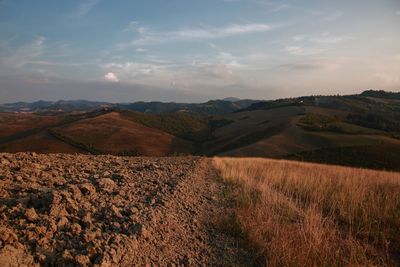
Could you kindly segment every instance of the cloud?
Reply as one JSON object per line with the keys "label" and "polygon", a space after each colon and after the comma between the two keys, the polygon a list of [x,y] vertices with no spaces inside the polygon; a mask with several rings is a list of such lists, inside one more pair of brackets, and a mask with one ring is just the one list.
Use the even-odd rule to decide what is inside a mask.
{"label": "cloud", "polygon": [[165,66],[155,64],[143,63],[132,62],[116,63],[112,62],[112,63],[103,64],[102,66],[104,69],[108,69],[118,71],[120,74],[130,78],[140,76],[147,76],[153,74],[157,71],[159,71],[165,68]]}
{"label": "cloud", "polygon": [[140,47],[135,50],[135,51],[139,53],[143,53],[147,51],[147,49],[141,48]]}
{"label": "cloud", "polygon": [[95,6],[99,4],[102,0],[84,0],[78,7],[75,14],[73,14],[77,16],[80,17],[87,15]]}
{"label": "cloud", "polygon": [[194,69],[196,75],[205,76],[214,78],[218,78],[228,80],[238,75],[237,71],[244,70],[247,66],[239,62],[239,58],[227,52],[219,51],[215,58],[204,61],[199,60],[197,61],[193,61],[191,65]]}
{"label": "cloud", "polygon": [[308,47],[298,46],[286,46],[284,50],[287,52],[292,55],[301,56],[306,56],[318,54],[324,51],[323,49],[319,48]]}
{"label": "cloud", "polygon": [[132,22],[129,22],[128,26],[121,31],[124,32],[131,31],[133,30],[137,30],[135,29],[139,26],[136,25],[139,25],[139,22],[135,21],[130,21]]}
{"label": "cloud", "polygon": [[45,66],[57,66],[72,67],[76,67],[90,65],[95,65],[95,63],[91,62],[72,63],[59,62],[55,61],[37,60],[31,60],[33,61],[28,61],[24,64],[40,65]]}
{"label": "cloud", "polygon": [[255,0],[254,2],[258,4],[263,5],[269,7],[270,11],[275,12],[281,11],[282,10],[287,9],[293,7],[289,4],[285,3],[279,3],[278,1],[262,0]]}
{"label": "cloud", "polygon": [[104,74],[104,77],[106,81],[115,82],[119,82],[119,80],[117,76],[113,73],[112,72],[108,72],[105,76]]}
{"label": "cloud", "polygon": [[12,49],[12,46],[7,48],[6,50],[12,50],[7,53],[2,55],[0,53],[0,63],[3,67],[15,69],[20,68],[24,66],[38,57],[44,53],[45,37],[37,37],[31,42],[18,47],[16,49]]}
{"label": "cloud", "polygon": [[297,42],[302,41],[306,38],[302,35],[296,35],[292,37],[293,40]]}
{"label": "cloud", "polygon": [[399,9],[396,13],[397,16],[400,16],[400,11]]}
{"label": "cloud", "polygon": [[291,71],[298,71],[319,70],[333,70],[338,68],[340,65],[336,62],[328,60],[317,60],[313,61],[307,62],[302,62],[283,64],[278,67]]}
{"label": "cloud", "polygon": [[326,51],[330,49],[335,45],[342,43],[346,41],[354,39],[353,37],[333,35],[328,32],[323,33],[318,35],[311,36],[303,35],[296,35],[291,38],[293,44],[288,45],[283,49],[287,52],[292,55],[303,56],[313,55],[321,53]]}
{"label": "cloud", "polygon": [[162,32],[152,31],[145,27],[138,27],[139,37],[130,42],[117,45],[120,48],[124,48],[132,46],[139,46],[157,44],[176,42],[187,42],[211,39],[215,39],[246,34],[266,32],[274,28],[274,27],[268,24],[260,23],[251,23],[249,24],[234,24],[224,27],[195,28],[189,28],[172,31],[168,31]]}
{"label": "cloud", "polygon": [[327,32],[324,33],[321,34],[321,35],[310,39],[310,41],[315,43],[322,44],[336,44],[341,43],[352,38],[348,37],[349,36],[334,36]]}
{"label": "cloud", "polygon": [[397,75],[397,76],[389,74],[390,73],[376,73],[374,76],[378,79],[385,84],[396,85],[398,85],[400,82],[400,76]]}

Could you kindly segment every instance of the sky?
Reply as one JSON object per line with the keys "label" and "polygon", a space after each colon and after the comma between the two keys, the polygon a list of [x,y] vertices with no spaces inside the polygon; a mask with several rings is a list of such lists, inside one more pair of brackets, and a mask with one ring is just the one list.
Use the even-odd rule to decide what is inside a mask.
{"label": "sky", "polygon": [[201,102],[216,98],[233,97],[252,99],[272,99],[305,95],[326,94],[349,94],[358,93],[365,89],[400,90],[400,0],[167,0],[73,0],[65,1],[43,0],[0,0],[0,103],[20,101],[85,99],[118,102],[150,101]]}

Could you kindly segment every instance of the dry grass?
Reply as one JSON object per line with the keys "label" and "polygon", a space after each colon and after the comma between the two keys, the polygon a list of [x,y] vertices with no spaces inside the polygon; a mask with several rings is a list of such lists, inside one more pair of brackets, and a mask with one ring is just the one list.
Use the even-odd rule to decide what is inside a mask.
{"label": "dry grass", "polygon": [[271,266],[394,266],[399,264],[400,238],[400,174],[387,172],[334,166],[265,159],[214,158],[213,163],[223,180],[236,185],[231,195],[237,202],[235,218],[241,232],[245,233],[247,239],[254,248],[262,260],[261,264]]}

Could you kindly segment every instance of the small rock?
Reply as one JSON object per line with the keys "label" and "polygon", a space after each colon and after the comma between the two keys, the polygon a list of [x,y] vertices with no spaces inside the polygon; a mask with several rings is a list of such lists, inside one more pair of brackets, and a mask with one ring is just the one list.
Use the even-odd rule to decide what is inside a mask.
{"label": "small rock", "polygon": [[10,163],[11,162],[6,159],[2,159],[1,162],[1,164],[6,165],[6,166],[10,164]]}
{"label": "small rock", "polygon": [[130,210],[132,214],[135,214],[139,212],[138,208],[136,207],[131,207]]}
{"label": "small rock", "polygon": [[46,256],[45,255],[41,253],[37,253],[36,256],[37,260],[42,263],[44,263],[46,259]]}
{"label": "small rock", "polygon": [[150,236],[150,232],[145,228],[143,224],[139,223],[137,223],[131,226],[131,228],[132,232],[145,239],[148,239]]}
{"label": "small rock", "polygon": [[111,204],[110,209],[113,213],[113,215],[119,218],[122,218],[123,217],[120,212],[119,208],[115,207],[117,206],[112,205]]}
{"label": "small rock", "polygon": [[116,185],[114,181],[112,179],[108,178],[103,178],[98,180],[98,187],[107,192],[112,192],[114,189]]}
{"label": "small rock", "polygon": [[74,260],[73,259],[73,257],[70,251],[68,250],[64,250],[62,254],[62,257],[66,262]]}
{"label": "small rock", "polygon": [[35,233],[38,235],[44,235],[46,233],[47,229],[45,226],[39,226],[35,227]]}
{"label": "small rock", "polygon": [[74,200],[80,201],[82,196],[81,190],[75,185],[71,185],[70,187],[69,185],[69,190],[70,190],[72,194],[70,195],[72,196]]}
{"label": "small rock", "polygon": [[4,227],[0,227],[0,241],[4,243],[2,244],[12,244],[17,241],[18,241],[18,238],[15,233],[8,229]]}
{"label": "small rock", "polygon": [[84,255],[77,255],[75,258],[76,263],[80,266],[88,266],[90,264],[90,260],[88,256]]}
{"label": "small rock", "polygon": [[90,226],[92,223],[92,218],[91,213],[87,213],[83,216],[82,220],[83,224],[87,226]]}
{"label": "small rock", "polygon": [[58,229],[62,228],[63,227],[69,223],[68,219],[65,217],[61,217],[57,224]]}
{"label": "small rock", "polygon": [[71,233],[74,235],[78,235],[80,234],[82,229],[80,225],[76,223],[75,223],[71,225],[70,230],[71,228]]}
{"label": "small rock", "polygon": [[192,264],[192,260],[190,256],[189,255],[185,255],[182,260],[182,264],[185,266],[191,266]]}
{"label": "small rock", "polygon": [[25,218],[26,216],[27,220],[32,222],[37,220],[38,218],[38,216],[34,208],[29,208],[31,209],[27,209],[25,213]]}
{"label": "small rock", "polygon": [[82,193],[87,196],[91,196],[96,194],[96,190],[94,186],[90,183],[84,183],[79,186]]}

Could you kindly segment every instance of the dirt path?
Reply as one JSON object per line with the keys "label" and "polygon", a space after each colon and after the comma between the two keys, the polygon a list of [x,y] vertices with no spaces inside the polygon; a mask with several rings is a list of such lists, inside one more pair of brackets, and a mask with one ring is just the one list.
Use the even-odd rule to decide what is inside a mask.
{"label": "dirt path", "polygon": [[244,266],[249,265],[249,254],[238,246],[238,240],[217,230],[214,223],[226,214],[230,204],[222,197],[223,185],[217,182],[208,159],[193,157],[159,158],[135,158],[106,156],[68,155],[40,155],[25,153],[18,154],[0,154],[0,266],[15,266],[19,263],[29,266],[47,265],[116,266]]}

